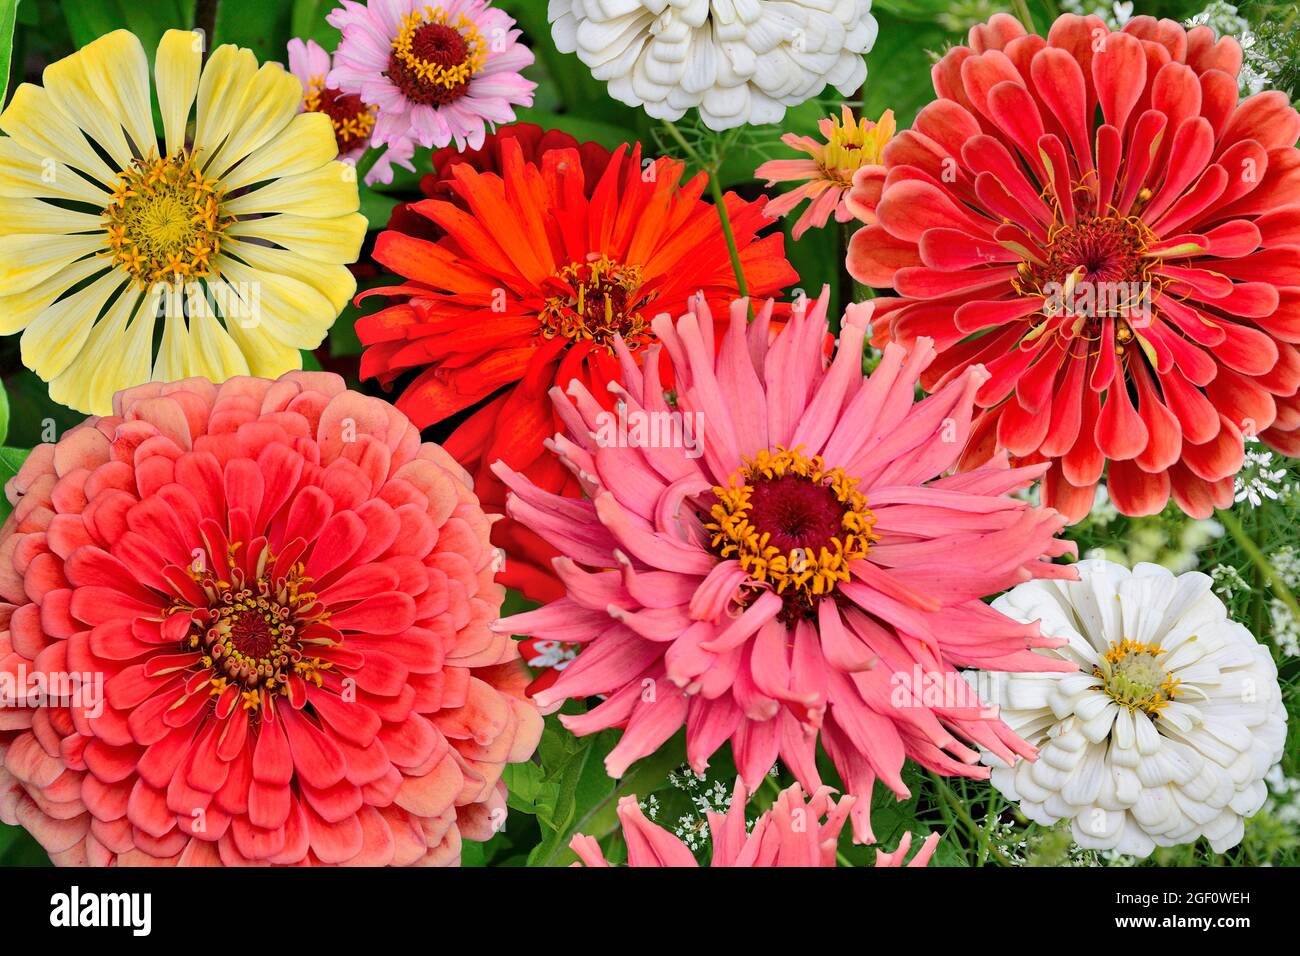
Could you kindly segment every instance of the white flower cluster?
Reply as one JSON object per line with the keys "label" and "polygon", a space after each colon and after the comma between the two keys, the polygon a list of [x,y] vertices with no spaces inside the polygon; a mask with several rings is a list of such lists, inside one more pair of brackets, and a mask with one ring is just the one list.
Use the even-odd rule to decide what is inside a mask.
{"label": "white flower cluster", "polygon": [[689,108],[698,108],[703,122],[713,130],[781,122],[787,109],[819,95],[829,84],[847,96],[853,94],[867,77],[864,56],[876,40],[877,24],[870,14],[871,0],[549,0],[548,15],[558,50],[576,53],[597,80],[607,81],[611,96],[631,106],[642,106],[652,118],[679,120]]}
{"label": "white flower cluster", "polygon": [[1034,581],[1016,587],[992,605],[1020,622],[1040,621],[1044,634],[1069,640],[1065,646],[1043,652],[1076,664],[1078,671],[997,674],[995,700],[1007,725],[1040,750],[1037,759],[1007,766],[988,753],[993,785],[1033,820],[1045,826],[1069,818],[1074,839],[1081,846],[1147,857],[1156,847],[1191,843],[1204,835],[1217,853],[1236,845],[1243,836],[1243,818],[1257,811],[1266,799],[1265,775],[1281,758],[1287,718],[1272,656],[1243,626],[1229,619],[1223,603],[1211,592],[1211,577],[1196,572],[1176,576],[1158,565],[1140,564],[1133,570],[1105,561],[1079,562],[1081,581]]}

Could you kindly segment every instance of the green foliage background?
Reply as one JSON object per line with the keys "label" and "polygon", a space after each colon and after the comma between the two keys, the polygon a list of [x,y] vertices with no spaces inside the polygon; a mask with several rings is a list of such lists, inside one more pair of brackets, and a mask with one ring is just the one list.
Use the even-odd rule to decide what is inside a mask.
{"label": "green foliage background", "polygon": [[[635,792],[667,827],[699,831],[702,793],[717,781],[729,786],[736,770],[721,753],[704,782],[680,774],[685,749],[680,736],[617,782],[607,778],[602,761],[618,737],[611,732],[577,740],[549,716],[539,752],[531,762],[508,768],[511,813],[504,831],[486,845],[465,844],[465,865],[559,865],[573,861],[567,840],[578,830],[599,837],[611,860],[622,858],[615,809],[619,797]],[[111,30],[124,27],[137,33],[150,51],[168,27],[210,27],[213,45],[232,42],[251,48],[260,59],[284,61],[290,37],[312,38],[332,51],[339,36],[324,20],[334,0],[0,0],[0,93],[24,80],[39,82],[42,67]],[[1194,523],[1174,510],[1149,519],[1125,519],[1103,510],[1068,532],[1083,554],[1100,551],[1119,561],[1159,560],[1178,570],[1223,568],[1239,577],[1241,589],[1224,591],[1234,614],[1272,647],[1280,665],[1290,712],[1296,717],[1300,662],[1278,648],[1276,606],[1287,583],[1269,559],[1296,542],[1300,470],[1275,456],[1266,485],[1284,490],[1257,508],[1244,503],[1222,522]],[[984,782],[938,780],[909,767],[905,776],[913,794],[903,802],[878,792],[872,814],[880,846],[892,849],[903,832],[943,832],[935,865],[1126,865],[1071,846],[1067,831],[1028,824]],[[1003,9],[1031,19],[1041,31],[1063,8],[1054,0],[1020,0],[1012,5],[979,0],[875,0],[880,37],[868,57],[869,75],[856,109],[873,119],[892,108],[902,128],[931,97],[930,66],[948,46],[963,41],[968,27]],[[667,151],[657,122],[611,99],[574,57],[558,53],[549,37],[544,0],[496,0],[517,19],[538,59],[528,74],[539,83],[535,104],[518,118],[610,146],[640,140],[650,153]],[[16,336],[0,341],[0,481],[8,481],[32,446],[78,422],[81,416],[51,402],[43,383],[19,363]],[[707,158],[716,161],[723,187],[757,196],[753,170],[765,160],[790,155],[780,142],[782,132],[814,133],[817,121],[841,105],[833,94],[790,111],[782,128],[758,127],[716,138],[680,124]],[[1148,865],[1295,865],[1300,859],[1296,811],[1283,795],[1248,823],[1245,841],[1226,855],[1214,855],[1205,844],[1158,852]],[[1234,12],[1256,25],[1256,56],[1268,65],[1270,83],[1295,97],[1300,84],[1300,33],[1296,4],[1246,1]],[[842,286],[842,233],[834,228],[811,232],[786,250],[810,293],[829,284],[837,303],[850,291]],[[356,378],[355,310],[347,310],[317,353],[303,357],[307,367],[328,367],[347,375],[355,387],[376,391]],[[362,190],[362,209],[375,229],[383,227],[394,204],[417,195],[418,177],[430,168],[427,151],[417,155],[417,173],[399,172],[392,186]],[[21,830],[0,826],[0,865],[47,864],[43,851]],[[1140,0],[1132,12],[1185,19],[1204,8],[1203,0]],[[1300,720],[1293,719],[1283,771],[1287,779],[1300,776],[1296,746]],[[847,832],[841,847],[841,863],[869,866],[875,851],[850,845]],[[790,777],[783,771],[758,792],[750,813],[761,812]],[[1101,3],[1074,1],[1074,12],[1122,13]]]}

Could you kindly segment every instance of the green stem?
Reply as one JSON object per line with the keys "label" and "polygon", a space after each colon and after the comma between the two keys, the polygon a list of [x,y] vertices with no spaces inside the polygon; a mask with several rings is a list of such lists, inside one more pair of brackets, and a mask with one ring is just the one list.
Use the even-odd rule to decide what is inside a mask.
{"label": "green stem", "polygon": [[734,272],[737,280],[738,295],[748,299],[748,286],[743,271],[733,228],[718,179],[718,168],[706,163],[695,148],[686,139],[671,121],[663,121],[664,127],[692,162],[707,174],[708,180],[708,188],[718,214]]}
{"label": "green stem", "polygon": [[1026,28],[1031,34],[1036,32],[1034,21],[1026,0],[1012,0],[1012,5],[1015,10],[1018,17]]}
{"label": "green stem", "polygon": [[1000,850],[994,847],[989,837],[954,796],[945,781],[931,770],[929,775],[937,791],[948,808],[964,825],[971,835],[995,862],[1004,867],[1010,867],[1014,865]]}
{"label": "green stem", "polygon": [[377,162],[385,150],[384,146],[369,146],[356,163],[356,174],[358,187],[364,185],[365,177]]}
{"label": "green stem", "polygon": [[[630,782],[630,776],[625,776],[611,792],[592,806],[584,815],[569,827],[566,834],[571,839],[574,834],[583,832],[586,826],[594,816],[606,807],[614,800],[623,796],[625,789]],[[569,842],[562,840],[541,863],[541,867],[549,867],[553,865],[555,860],[569,847]],[[602,840],[615,830],[619,825],[617,819],[615,824],[604,832],[595,836],[598,841]]]}
{"label": "green stem", "polygon": [[1262,577],[1272,588],[1274,593],[1288,608],[1296,619],[1300,621],[1300,604],[1285,582],[1259,547],[1246,531],[1237,517],[1230,510],[1219,509],[1215,511],[1219,520],[1250,559]]}

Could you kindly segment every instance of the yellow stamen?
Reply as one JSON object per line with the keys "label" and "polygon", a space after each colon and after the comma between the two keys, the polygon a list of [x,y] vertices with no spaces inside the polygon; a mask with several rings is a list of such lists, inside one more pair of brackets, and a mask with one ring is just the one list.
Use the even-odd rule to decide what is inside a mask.
{"label": "yellow stamen", "polygon": [[[849,476],[840,468],[828,468],[820,456],[807,457],[798,449],[777,448],[760,452],[731,476],[729,488],[715,487],[716,503],[710,508],[710,519],[704,526],[711,536],[711,546],[724,559],[736,559],[752,580],[773,586],[779,595],[788,595],[810,605],[818,597],[831,593],[838,584],[850,580],[849,563],[864,557],[878,536],[872,530],[875,520],[863,494],[856,490],[857,479]],[[827,488],[844,509],[840,524],[840,532],[814,553],[805,547],[784,551],[771,543],[772,531],[756,527],[750,520],[755,483],[794,475]]]}

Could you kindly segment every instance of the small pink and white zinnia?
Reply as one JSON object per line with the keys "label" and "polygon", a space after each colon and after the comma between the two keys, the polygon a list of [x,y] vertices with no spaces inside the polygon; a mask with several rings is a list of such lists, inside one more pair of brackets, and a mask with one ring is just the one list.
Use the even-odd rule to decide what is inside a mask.
{"label": "small pink and white zinnia", "polygon": [[[909,792],[900,772],[907,756],[937,773],[984,778],[978,748],[987,747],[1010,760],[1035,753],[964,686],[956,668],[1011,670],[1065,669],[1071,665],[1032,652],[1058,643],[984,605],[982,597],[1035,578],[1074,578],[1073,569],[1050,561],[1075,547],[1055,537],[1065,521],[1057,512],[1008,496],[1043,474],[1043,465],[1011,469],[1005,454],[963,475],[948,475],[969,437],[974,395],[989,374],[981,367],[967,370],[934,395],[914,405],[915,384],[936,353],[927,339],[910,351],[890,345],[873,375],[864,377],[862,355],[872,304],[849,306],[834,360],[827,362],[827,292],[811,307],[804,299],[775,336],[770,302],[750,324],[747,301],[734,303],[729,329],[716,349],[708,306],[699,300],[677,322],[663,314],[652,323],[656,339],[638,364],[621,340],[615,344],[623,383],[610,385],[623,407],[611,414],[579,383],[550,393],[568,430],[547,445],[579,479],[587,496],[582,501],[546,493],[499,461],[493,468],[510,488],[509,513],[558,548],[555,570],[568,593],[544,607],[497,622],[499,631],[583,645],[575,661],[534,700],[544,707],[567,698],[608,697],[587,713],[559,718],[578,735],[616,727],[624,731],[605,764],[615,778],[686,726],[687,759],[698,773],[728,739],[745,785],[753,790],[778,757],[809,793],[823,785],[816,760],[819,741],[856,803],[850,813],[857,842],[874,842],[869,820],[870,794],[877,778],[901,797]],[[671,362],[675,391],[671,407],[660,379],[661,353]],[[636,427],[609,427],[614,417]]]}
{"label": "small pink and white zinnia", "polygon": [[514,19],[484,0],[371,0],[367,3],[341,0],[342,5],[327,15],[326,21],[343,33],[327,82],[347,93],[353,93],[378,110],[373,137],[376,145],[416,144],[426,148],[442,148],[454,142],[459,150],[482,148],[488,126],[515,122],[515,106],[531,106],[535,85],[519,72],[534,62],[533,53],[520,42]]}
{"label": "small pink and white zinnia", "polygon": [[[746,791],[743,782],[737,779],[727,813],[707,812],[707,817],[712,844],[710,867],[836,867],[838,840],[855,798],[848,794],[835,802],[830,787],[822,787],[808,797],[797,783],[780,793],[771,807],[748,828],[745,820]],[[647,819],[634,795],[621,798],[617,809],[628,851],[629,867],[699,867],[694,854],[680,839]],[[894,852],[877,851],[875,867],[927,867],[941,835],[929,834],[911,860],[905,863],[913,835],[906,831]],[[611,865],[597,841],[588,835],[576,834],[569,844],[583,866],[606,867]]]}

